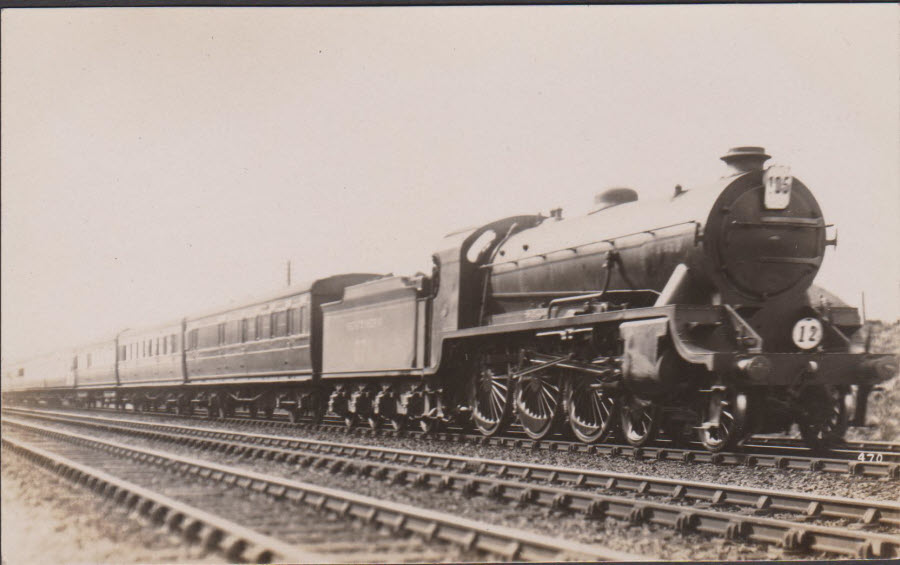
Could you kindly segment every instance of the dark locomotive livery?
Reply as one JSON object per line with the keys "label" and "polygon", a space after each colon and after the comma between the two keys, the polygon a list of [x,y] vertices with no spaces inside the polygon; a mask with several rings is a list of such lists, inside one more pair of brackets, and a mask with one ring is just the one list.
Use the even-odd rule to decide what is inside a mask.
{"label": "dark locomotive livery", "polygon": [[125,331],[103,342],[15,367],[6,377],[6,400],[86,406],[102,405],[190,413],[200,406],[212,417],[227,417],[240,407],[254,415],[285,411],[294,419],[335,415],[350,424],[419,426],[426,431],[449,421],[494,436],[516,421],[528,436],[539,439],[560,431],[592,443],[619,434],[632,445],[645,445],[661,430],[676,442],[694,436],[713,452],[735,446],[751,434],[782,431],[796,424],[809,445],[819,448],[841,439],[849,424],[864,424],[867,398],[873,386],[897,373],[894,356],[871,354],[861,338],[859,312],[813,284],[828,244],[824,217],[811,191],[783,166],[763,167],[769,156],[759,147],[738,147],[723,157],[731,174],[706,188],[677,189],[671,198],[640,203],[633,189],[612,189],[597,197],[597,207],[587,216],[563,219],[561,214],[510,217],[447,236],[434,258],[432,276],[407,277],[352,274],[327,277],[248,303],[148,329]]}

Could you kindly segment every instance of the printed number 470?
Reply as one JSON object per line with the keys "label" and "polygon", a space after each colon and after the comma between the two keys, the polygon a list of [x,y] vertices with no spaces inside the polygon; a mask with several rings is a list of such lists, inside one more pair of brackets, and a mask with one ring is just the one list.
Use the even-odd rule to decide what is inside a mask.
{"label": "printed number 470", "polygon": [[879,453],[869,453],[863,452],[858,455],[857,460],[861,462],[883,462],[883,454]]}

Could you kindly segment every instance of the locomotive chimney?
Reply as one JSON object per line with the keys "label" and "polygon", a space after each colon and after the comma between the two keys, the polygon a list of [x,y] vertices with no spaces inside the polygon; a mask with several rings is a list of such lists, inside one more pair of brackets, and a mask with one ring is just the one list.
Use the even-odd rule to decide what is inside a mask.
{"label": "locomotive chimney", "polygon": [[762,170],[764,162],[770,158],[763,147],[754,146],[732,147],[725,156],[720,157],[727,165],[730,176],[740,175],[753,170]]}

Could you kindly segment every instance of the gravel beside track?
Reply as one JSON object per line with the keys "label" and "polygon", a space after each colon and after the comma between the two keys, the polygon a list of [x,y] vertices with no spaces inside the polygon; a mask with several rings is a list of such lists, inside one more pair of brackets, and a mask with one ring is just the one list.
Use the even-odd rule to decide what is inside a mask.
{"label": "gravel beside track", "polygon": [[[726,542],[711,544],[708,537],[678,534],[669,529],[652,525],[629,526],[627,522],[612,520],[586,522],[584,518],[555,510],[530,506],[519,507],[511,511],[508,503],[500,503],[487,497],[469,498],[454,496],[447,500],[430,490],[399,489],[388,483],[386,491],[384,483],[354,475],[346,477],[325,466],[319,467],[314,465],[312,469],[301,471],[311,476],[304,476],[303,480],[314,482],[321,479],[332,485],[335,481],[348,483],[346,488],[381,497],[394,497],[402,490],[400,500],[407,502],[412,499],[425,498],[421,503],[425,505],[438,499],[438,508],[465,516],[482,517],[486,515],[497,516],[504,520],[518,521],[523,524],[540,523],[557,535],[571,536],[573,531],[588,537],[579,541],[599,542],[605,545],[632,552],[638,551],[684,559],[759,559],[772,557],[772,551],[757,545]],[[252,468],[258,470],[265,468],[266,472],[296,474],[297,469],[289,470],[282,464],[261,461],[252,463]],[[630,542],[627,546],[619,548],[615,543]],[[219,455],[211,454],[213,460],[219,459]],[[233,457],[226,457],[226,461],[233,463]],[[595,538],[600,533],[605,534],[600,540]],[[193,450],[187,449],[185,453],[196,454]],[[682,551],[679,545],[688,544]],[[151,441],[148,446],[158,447]],[[421,444],[417,442],[416,448],[421,449]],[[282,430],[278,435],[285,435]]]}
{"label": "gravel beside track", "polygon": [[227,562],[216,554],[207,552],[202,545],[186,546],[179,537],[157,528],[148,528],[144,518],[106,499],[95,497],[88,489],[74,488],[71,483],[50,472],[35,466],[15,453],[4,452],[0,465],[2,469],[2,547],[3,562],[9,565],[56,565],[60,563],[151,563],[210,564]]}

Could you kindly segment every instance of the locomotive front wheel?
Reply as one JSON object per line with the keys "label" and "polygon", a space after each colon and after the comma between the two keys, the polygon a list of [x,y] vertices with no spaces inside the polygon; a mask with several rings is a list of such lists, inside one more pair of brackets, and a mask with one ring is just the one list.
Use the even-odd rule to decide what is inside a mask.
{"label": "locomotive front wheel", "polygon": [[483,356],[479,356],[476,366],[476,374],[472,380],[471,394],[472,420],[481,434],[485,436],[494,436],[502,432],[507,425],[511,409],[511,391],[509,385],[509,364],[501,368],[496,365],[492,367]]}
{"label": "locomotive front wheel", "polygon": [[798,419],[798,426],[802,437],[809,447],[814,450],[823,450],[843,440],[844,435],[849,425],[849,415],[848,404],[851,400],[846,390],[841,387],[820,387],[808,387],[801,392],[800,411]]}
{"label": "locomotive front wheel", "polygon": [[[702,404],[701,417],[701,426],[698,430],[698,438],[701,443],[708,451],[717,452],[734,448],[743,435],[740,414],[746,413],[746,396],[742,394],[723,396],[719,394],[711,394],[708,400]],[[716,416],[718,420],[718,425],[709,425]]]}
{"label": "locomotive front wheel", "polygon": [[645,446],[655,439],[658,431],[661,412],[658,406],[650,401],[635,398],[631,398],[622,403],[620,411],[622,432],[627,442],[631,445],[637,447]]}
{"label": "locomotive front wheel", "polygon": [[570,428],[578,440],[587,443],[592,443],[605,440],[609,435],[614,426],[618,413],[618,405],[615,396],[597,386],[601,382],[599,378],[581,378],[574,381],[568,389],[566,397],[567,412]]}
{"label": "locomotive front wheel", "polygon": [[516,383],[514,389],[514,397],[517,417],[525,432],[531,439],[540,440],[549,436],[554,432],[559,414],[562,395],[558,377],[551,374],[543,374],[537,373],[520,378]]}

